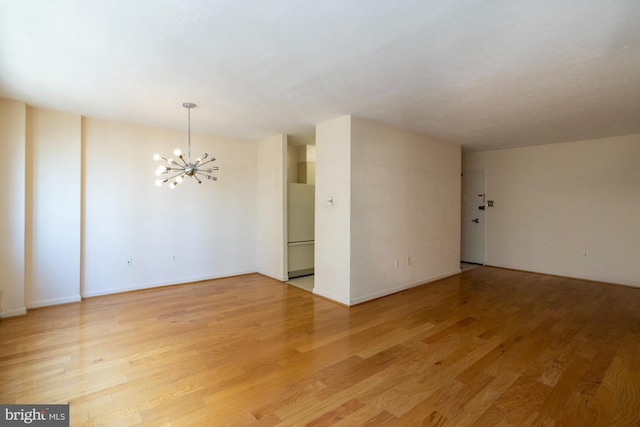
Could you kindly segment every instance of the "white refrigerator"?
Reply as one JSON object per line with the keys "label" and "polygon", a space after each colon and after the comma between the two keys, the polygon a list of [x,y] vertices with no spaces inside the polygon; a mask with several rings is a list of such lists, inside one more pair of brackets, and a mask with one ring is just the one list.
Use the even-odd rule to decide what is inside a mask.
{"label": "white refrigerator", "polygon": [[314,216],[315,206],[315,185],[296,183],[288,183],[288,205],[287,209],[288,235],[288,274],[290,278],[313,274],[314,272],[314,228],[315,220]]}

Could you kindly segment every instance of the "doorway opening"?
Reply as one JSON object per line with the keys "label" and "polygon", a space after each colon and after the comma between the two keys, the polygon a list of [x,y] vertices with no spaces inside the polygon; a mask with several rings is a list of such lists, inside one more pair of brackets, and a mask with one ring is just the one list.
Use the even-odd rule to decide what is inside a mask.
{"label": "doorway opening", "polygon": [[306,141],[302,144],[290,144],[287,148],[287,260],[288,271],[287,275],[289,279],[287,283],[312,293],[314,285],[314,252],[315,244],[314,240],[315,216],[315,145],[310,144],[315,141]]}

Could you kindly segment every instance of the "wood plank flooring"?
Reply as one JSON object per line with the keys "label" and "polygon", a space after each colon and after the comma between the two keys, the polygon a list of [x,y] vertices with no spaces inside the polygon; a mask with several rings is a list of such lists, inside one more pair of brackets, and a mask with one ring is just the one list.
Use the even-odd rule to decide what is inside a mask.
{"label": "wood plank flooring", "polygon": [[78,303],[29,311],[27,316],[0,320],[0,403],[70,403],[71,425],[220,426],[465,426],[469,425],[562,426],[640,426],[640,289],[483,267],[442,280],[347,309],[294,287],[257,275],[252,275],[90,299]]}

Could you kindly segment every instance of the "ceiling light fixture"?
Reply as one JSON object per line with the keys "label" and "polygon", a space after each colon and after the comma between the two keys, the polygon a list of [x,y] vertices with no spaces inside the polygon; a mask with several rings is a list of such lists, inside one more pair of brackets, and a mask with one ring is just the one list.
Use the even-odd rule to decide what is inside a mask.
{"label": "ceiling light fixture", "polygon": [[187,177],[195,178],[201,185],[202,181],[198,176],[199,174],[202,178],[216,181],[217,177],[211,175],[213,172],[218,170],[218,166],[209,166],[204,168],[202,167],[216,160],[214,157],[206,161],[208,154],[206,153],[201,157],[192,162],[191,157],[190,124],[190,110],[197,105],[193,103],[182,103],[183,107],[187,108],[188,112],[188,151],[186,159],[179,149],[174,150],[174,155],[178,157],[182,163],[170,158],[168,159],[157,154],[153,156],[154,160],[167,162],[168,166],[160,165],[157,169],[155,174],[159,176],[165,174],[174,173],[176,174],[165,179],[157,179],[155,182],[156,186],[160,186],[165,183],[170,182],[169,187],[174,188]]}

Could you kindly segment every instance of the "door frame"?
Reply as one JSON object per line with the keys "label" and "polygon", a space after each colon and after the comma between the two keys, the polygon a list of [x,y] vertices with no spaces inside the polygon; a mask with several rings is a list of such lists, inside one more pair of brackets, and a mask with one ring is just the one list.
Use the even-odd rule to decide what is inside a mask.
{"label": "door frame", "polygon": [[[485,265],[485,237],[486,229],[485,225],[486,219],[486,202],[485,179],[485,170],[471,170],[462,173],[461,186],[461,245],[460,256],[461,262],[473,263],[481,265]],[[465,221],[468,220],[467,215],[465,215],[465,209],[469,209],[467,203],[469,196],[465,191],[465,180],[475,179],[474,184],[478,186],[471,197],[482,197],[481,204],[477,207],[482,206],[485,208],[481,211],[480,217],[481,219],[480,223],[482,232],[480,237],[481,241],[478,245],[480,252],[478,259],[470,260],[463,260],[463,256],[468,259],[468,251],[464,249],[468,247],[469,237],[465,232]],[[474,207],[478,205],[473,202]],[[480,191],[482,192],[476,195]]]}

